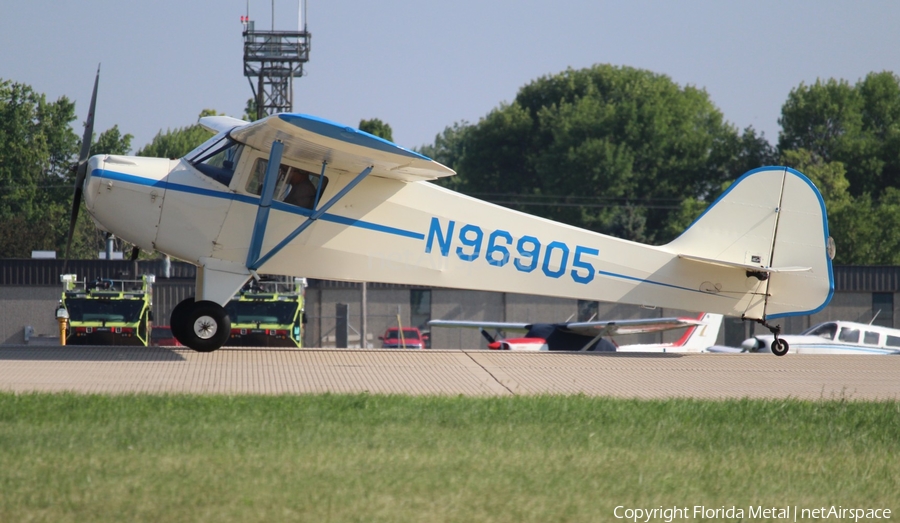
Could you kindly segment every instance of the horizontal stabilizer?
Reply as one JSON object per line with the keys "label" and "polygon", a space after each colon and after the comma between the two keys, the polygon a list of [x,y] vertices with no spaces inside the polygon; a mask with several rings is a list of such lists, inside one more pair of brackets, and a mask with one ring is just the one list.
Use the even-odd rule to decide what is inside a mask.
{"label": "horizontal stabilizer", "polygon": [[506,330],[516,330],[527,331],[531,326],[531,324],[525,323],[496,322],[488,321],[465,321],[443,320],[432,320],[428,322],[428,326],[467,328],[491,329]]}
{"label": "horizontal stabilizer", "polygon": [[652,318],[583,322],[573,322],[560,325],[561,328],[584,335],[596,336],[601,335],[606,336],[651,333],[688,327],[703,324],[698,319],[674,317]]}
{"label": "horizontal stabilizer", "polygon": [[[620,320],[609,320],[582,322],[566,322],[549,324],[556,328],[586,336],[605,336],[635,334],[657,332],[704,324],[699,319],[671,317],[665,318],[628,319]],[[531,329],[534,324],[521,323],[440,320],[433,320],[428,322],[429,326],[475,328],[506,330],[517,330],[526,331]]]}
{"label": "horizontal stabilizer", "polygon": [[684,259],[718,266],[731,267],[743,270],[768,273],[802,272],[811,271],[813,267],[803,267],[799,266],[791,267],[768,267],[756,265],[738,263],[702,257],[683,254],[679,254],[678,257]]}

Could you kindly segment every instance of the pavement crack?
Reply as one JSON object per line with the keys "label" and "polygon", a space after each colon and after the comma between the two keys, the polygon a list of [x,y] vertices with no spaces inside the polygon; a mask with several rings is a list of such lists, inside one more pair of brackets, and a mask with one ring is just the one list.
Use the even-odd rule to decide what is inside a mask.
{"label": "pavement crack", "polygon": [[472,356],[468,351],[463,351],[473,362],[481,368],[498,384],[507,390],[510,394],[515,396],[517,394],[501,381],[491,372],[483,365],[474,358]]}

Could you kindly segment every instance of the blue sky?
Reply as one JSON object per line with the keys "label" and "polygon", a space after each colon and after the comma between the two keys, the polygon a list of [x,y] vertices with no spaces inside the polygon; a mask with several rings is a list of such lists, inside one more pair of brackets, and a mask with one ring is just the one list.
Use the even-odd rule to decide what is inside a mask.
{"label": "blue sky", "polygon": [[[503,102],[512,100],[520,87],[541,76],[600,63],[638,67],[670,76],[676,83],[704,88],[729,121],[740,128],[751,125],[776,142],[780,109],[792,87],[821,78],[843,78],[853,83],[871,71],[900,71],[900,3],[888,1],[773,1],[733,2],[711,1],[554,1],[515,0],[431,2],[406,0],[307,0],[307,24],[313,36],[307,75],[295,80],[295,110],[355,126],[364,118],[380,118],[392,126],[396,143],[412,148],[430,142],[447,126],[463,119],[473,123]],[[158,131],[193,124],[202,108],[211,108],[239,118],[252,91],[242,71],[241,16],[247,12],[247,0],[133,1],[111,0],[5,0],[0,21],[0,78],[26,83],[53,99],[65,95],[76,101],[78,133],[86,115],[94,72],[102,61],[96,132],[116,125],[135,136],[134,151],[149,142]],[[297,28],[298,1],[274,0],[276,30]],[[249,13],[259,29],[270,29],[272,0],[249,0]]]}

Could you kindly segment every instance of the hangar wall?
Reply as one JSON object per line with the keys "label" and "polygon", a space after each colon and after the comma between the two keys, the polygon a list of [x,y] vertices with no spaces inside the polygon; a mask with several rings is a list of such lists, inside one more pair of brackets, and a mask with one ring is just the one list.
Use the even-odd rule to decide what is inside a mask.
{"label": "hangar wall", "polygon": [[[381,347],[378,338],[388,327],[396,326],[398,313],[404,326],[419,326],[431,319],[479,320],[518,322],[556,322],[574,319],[586,320],[593,314],[602,319],[621,319],[692,315],[697,313],[668,309],[647,309],[630,305],[590,302],[522,294],[444,289],[426,289],[400,285],[368,284],[368,346]],[[25,326],[32,326],[35,334],[29,343],[43,343],[59,334],[54,314],[62,289],[59,279],[63,260],[0,260],[0,344],[25,344]],[[894,305],[900,297],[900,267],[863,267],[835,266],[835,293],[829,305],[816,314],[777,319],[784,333],[797,333],[817,323],[832,320],[868,322],[877,314],[875,324],[896,327]],[[154,289],[154,316],[158,325],[167,325],[171,309],[181,300],[194,294],[194,267],[180,262],[165,264],[160,260],[134,262],[71,261],[68,271],[86,279],[130,277],[129,273],[158,275]],[[358,283],[313,281],[307,290],[306,309],[308,322],[304,342],[306,347],[333,346],[337,303],[348,304],[352,346],[359,346],[361,290]],[[486,343],[477,329],[438,328],[432,333],[432,347],[446,349],[485,347]],[[735,346],[754,333],[767,332],[762,326],[727,317],[717,343]],[[649,343],[675,341],[680,335],[680,330],[667,333],[633,336],[615,341],[621,343]]]}

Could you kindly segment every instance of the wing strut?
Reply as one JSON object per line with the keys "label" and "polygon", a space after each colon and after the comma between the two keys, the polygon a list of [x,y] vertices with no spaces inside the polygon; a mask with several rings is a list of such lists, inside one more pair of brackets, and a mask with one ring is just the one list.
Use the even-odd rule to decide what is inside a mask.
{"label": "wing strut", "polygon": [[593,338],[578,351],[588,351],[591,346],[599,341],[605,333],[606,332],[601,332],[601,334],[599,334]]}
{"label": "wing strut", "polygon": [[[278,253],[286,246],[324,214],[353,188],[357,185],[372,171],[373,167],[370,165],[360,173],[327,202],[319,208],[313,210],[312,214],[299,226],[266,254],[252,262],[248,262],[248,269],[252,270],[256,270],[260,267],[272,257]],[[265,231],[265,223],[260,231],[260,235],[264,235]],[[258,230],[254,229],[254,239],[256,236]],[[320,187],[317,191],[317,195],[321,189]],[[325,165],[323,162],[323,174]],[[268,180],[268,170],[267,172],[267,182]]]}
{"label": "wing strut", "polygon": [[284,144],[280,141],[275,141],[272,145],[263,183],[263,187],[253,231],[247,261],[247,268],[254,269],[253,265],[259,258],[274,194],[278,173],[280,167]]}

